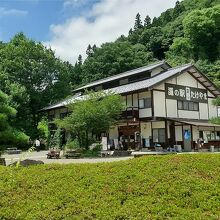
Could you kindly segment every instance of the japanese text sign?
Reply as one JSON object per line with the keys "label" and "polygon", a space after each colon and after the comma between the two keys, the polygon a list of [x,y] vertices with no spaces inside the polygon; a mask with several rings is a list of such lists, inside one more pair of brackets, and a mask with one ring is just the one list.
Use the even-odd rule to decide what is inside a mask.
{"label": "japanese text sign", "polygon": [[191,101],[203,103],[207,103],[208,101],[208,99],[207,90],[203,89],[190,87],[166,83],[165,86],[166,97],[167,99],[171,99],[187,101]]}

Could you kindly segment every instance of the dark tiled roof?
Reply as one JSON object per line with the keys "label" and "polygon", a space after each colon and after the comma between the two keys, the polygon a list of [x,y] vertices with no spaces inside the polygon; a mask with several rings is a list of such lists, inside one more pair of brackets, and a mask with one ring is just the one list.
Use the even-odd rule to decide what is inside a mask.
{"label": "dark tiled roof", "polygon": [[[194,66],[191,64],[186,64],[178,67],[172,68],[171,68],[166,71],[160,73],[148,79],[120,86],[106,90],[104,91],[110,91],[117,94],[123,94],[131,92],[138,91],[145,89],[150,89],[163,82],[173,77],[177,74],[181,74],[185,71],[189,71],[201,84],[210,89],[211,92],[217,96],[220,96],[220,92],[218,88],[203,74]],[[78,100],[81,100],[87,97],[85,95],[79,96],[74,96],[56,104],[42,109],[42,111],[58,108],[65,106]],[[104,81],[106,79],[103,79],[103,83]]]}
{"label": "dark tiled roof", "polygon": [[140,73],[153,70],[154,69],[161,66],[165,66],[167,69],[171,66],[164,61],[161,61],[159,62],[142,67],[132,70],[128,71],[112,76],[99,80],[92,82],[73,91],[77,91],[81,90],[98,85],[112,81],[121,79],[122,78],[126,77]]}

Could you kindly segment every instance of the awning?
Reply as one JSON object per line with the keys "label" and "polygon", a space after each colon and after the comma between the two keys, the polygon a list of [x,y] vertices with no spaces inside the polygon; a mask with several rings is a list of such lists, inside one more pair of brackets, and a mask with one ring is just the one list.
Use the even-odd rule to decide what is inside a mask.
{"label": "awning", "polygon": [[176,121],[182,123],[195,126],[210,127],[220,127],[220,125],[218,124],[214,124],[209,122],[197,121],[178,121],[180,120]]}

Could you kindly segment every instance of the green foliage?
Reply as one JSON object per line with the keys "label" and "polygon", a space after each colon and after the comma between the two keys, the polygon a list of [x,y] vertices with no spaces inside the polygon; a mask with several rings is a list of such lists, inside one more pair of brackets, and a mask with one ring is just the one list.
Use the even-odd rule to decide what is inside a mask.
{"label": "green foliage", "polygon": [[39,132],[41,138],[48,139],[48,138],[50,134],[48,122],[48,119],[45,117],[44,116],[38,124],[37,128]]}
{"label": "green foliage", "polygon": [[70,115],[62,120],[57,120],[56,122],[60,127],[64,128],[68,131],[75,135],[79,142],[80,147],[88,148],[89,144],[89,138],[92,134],[94,135],[98,135],[102,132],[108,131],[110,127],[116,123],[124,107],[121,101],[121,96],[113,94],[109,92],[91,92],[85,95],[83,100],[80,100],[74,103],[69,105],[68,107],[72,112]]}
{"label": "green foliage", "polygon": [[149,156],[131,160],[118,162],[94,164],[78,164],[60,165],[56,164],[33,166],[26,168],[0,167],[0,191],[1,195],[0,204],[0,219],[104,219],[108,220],[129,219],[184,219],[188,220],[201,219],[218,219],[220,214],[219,206],[220,184],[219,178],[220,168],[220,155],[216,154],[198,154],[196,155],[180,155],[158,156]]}
{"label": "green foliage", "polygon": [[51,136],[50,132],[49,127],[48,119],[46,117],[42,117],[41,121],[39,122],[37,127],[40,139],[43,140],[43,141],[45,144],[47,148],[49,145],[50,140]]}
{"label": "green foliage", "polygon": [[92,56],[89,56],[81,67],[82,75],[81,74],[82,83],[85,83],[109,76],[135,68],[148,64],[150,62],[154,61],[152,53],[147,52],[144,46],[140,44],[133,45],[127,41],[117,41],[114,43],[107,43],[103,44],[101,48],[96,49]]}
{"label": "green foliage", "polygon": [[215,62],[211,62],[207,60],[199,60],[196,62],[196,66],[200,68],[199,69],[203,72],[206,73],[209,78],[220,88],[220,59],[216,60]]}
{"label": "green foliage", "polygon": [[47,103],[55,102],[71,94],[71,86],[69,82],[69,77],[72,73],[72,67],[70,64],[66,63],[55,57],[54,53],[51,49],[47,49],[42,43],[36,42],[27,38],[21,33],[19,33],[8,43],[1,47],[0,48],[0,78],[5,80],[0,82],[1,89],[6,93],[12,96],[12,101],[18,112],[14,122],[16,127],[25,130],[27,134],[33,137],[37,136],[37,124],[39,119],[37,111],[49,104]]}
{"label": "green foliage", "polygon": [[193,51],[196,60],[199,56],[199,58],[204,59],[215,60],[220,54],[219,46],[220,42],[220,5],[214,7],[206,9],[192,11],[183,21],[184,29],[185,36],[190,40],[195,50]]}
{"label": "green foliage", "polygon": [[49,142],[49,148],[57,149],[61,148],[61,136],[62,138],[61,133],[61,129],[59,126],[56,131],[52,134],[50,135]]}
{"label": "green foliage", "polygon": [[0,90],[0,145],[10,144],[18,146],[23,144],[27,144],[29,137],[22,132],[17,130],[13,127],[12,126],[14,118],[15,117],[17,112],[16,109],[15,109],[9,105],[10,101],[10,97],[4,93]]}
{"label": "green foliage", "polygon": [[70,140],[66,143],[65,148],[66,149],[76,149],[80,148],[79,142],[77,138],[73,139],[75,140]]}
{"label": "green foliage", "polygon": [[[153,18],[151,23],[151,19],[147,14],[144,20],[144,26],[142,23],[140,14],[138,13],[135,19],[135,27],[130,29],[127,37],[123,36],[119,37],[114,43],[106,43],[92,51],[91,46],[87,50],[89,56],[85,60],[83,64],[74,68],[77,72],[76,76],[81,76],[78,84],[85,84],[89,82],[110,76],[148,64],[157,60],[166,59],[174,66],[184,63],[192,62],[197,63],[198,68],[201,61],[207,60],[211,65],[219,60],[219,41],[220,37],[219,33],[219,0],[185,0],[181,1],[177,1],[175,7],[164,12],[157,18]],[[219,74],[210,75],[215,81]],[[205,74],[210,74],[204,71]]]}
{"label": "green foliage", "polygon": [[140,14],[139,13],[136,15],[134,27],[134,31],[136,31],[142,28],[143,28],[143,27]]}

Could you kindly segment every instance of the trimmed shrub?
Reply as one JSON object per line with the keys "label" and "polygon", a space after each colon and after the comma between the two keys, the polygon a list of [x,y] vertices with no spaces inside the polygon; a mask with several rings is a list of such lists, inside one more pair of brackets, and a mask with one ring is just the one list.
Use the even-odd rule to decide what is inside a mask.
{"label": "trimmed shrub", "polygon": [[34,166],[25,168],[0,167],[0,219],[34,219],[39,220],[54,219],[103,219],[107,220],[130,219],[187,219],[219,219],[220,213],[219,205],[220,201],[220,154],[205,154],[191,155],[186,155],[149,156],[119,162],[92,164],[75,164],[61,165],[55,164]]}

